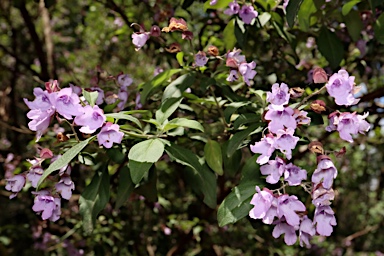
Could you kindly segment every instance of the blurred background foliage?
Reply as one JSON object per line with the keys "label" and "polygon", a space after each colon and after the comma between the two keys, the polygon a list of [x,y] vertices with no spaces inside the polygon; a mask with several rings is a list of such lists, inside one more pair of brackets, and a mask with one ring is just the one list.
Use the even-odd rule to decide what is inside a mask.
{"label": "blurred background foliage", "polygon": [[[302,137],[311,140],[321,140],[328,151],[337,151],[346,146],[346,154],[334,161],[340,173],[333,186],[338,196],[333,204],[338,224],[330,238],[314,238],[312,249],[285,246],[282,238],[272,238],[272,227],[247,218],[219,228],[216,216],[218,210],[207,207],[202,201],[202,195],[194,186],[189,169],[169,160],[166,155],[157,162],[140,187],[136,188],[120,209],[115,209],[117,189],[120,179],[118,165],[125,156],[118,150],[112,149],[97,157],[101,163],[110,157],[112,163],[108,170],[111,177],[111,201],[98,217],[94,231],[90,235],[83,233],[77,200],[98,167],[79,159],[73,167],[72,174],[76,189],[71,200],[63,205],[61,219],[55,223],[40,220],[31,209],[33,199],[30,193],[21,193],[13,200],[8,199],[9,193],[2,189],[0,199],[0,255],[283,255],[383,255],[384,227],[384,164],[383,122],[384,92],[384,28],[383,3],[377,0],[361,1],[339,1],[303,0],[297,16],[287,16],[281,2],[272,0],[255,0],[254,4],[260,15],[253,26],[244,25],[238,18],[223,14],[224,8],[210,9],[209,4],[202,1],[62,0],[1,0],[0,5],[0,142],[1,179],[7,168],[15,169],[15,174],[29,168],[24,160],[36,156],[35,134],[28,130],[25,114],[28,110],[22,99],[31,99],[33,88],[42,85],[50,79],[58,79],[62,88],[71,83],[86,88],[97,85],[104,88],[118,88],[113,78],[122,72],[134,78],[134,84],[127,109],[134,109],[136,93],[153,75],[156,68],[167,70],[181,67],[174,54],[166,50],[174,41],[181,44],[185,65],[183,73],[194,69],[187,65],[193,62],[193,55],[211,45],[218,46],[221,56],[234,47],[242,49],[248,60],[257,62],[257,74],[251,89],[243,84],[231,85],[225,82],[228,70],[221,61],[212,61],[205,72],[194,72],[197,79],[187,105],[193,105],[196,120],[202,121],[208,134],[226,147],[225,142],[236,130],[226,131],[220,120],[220,112],[211,96],[224,100],[236,97],[256,102],[259,108],[266,106],[256,90],[268,91],[273,83],[285,82],[291,87],[303,87],[308,95],[318,88],[310,79],[310,72],[314,66],[324,67],[329,75],[343,67],[356,78],[356,83],[362,87],[360,103],[356,106],[340,109],[328,97],[320,95],[330,109],[346,111],[370,112],[369,120],[373,126],[367,136],[358,136],[351,145],[341,140],[337,134],[326,133],[323,128],[327,123],[326,117],[316,119],[317,124],[302,131]],[[263,183],[248,147],[244,147],[224,161],[224,175],[217,178],[217,200],[218,206],[245,174],[241,170],[254,170],[253,177]],[[194,36],[190,43],[181,39],[180,34],[164,34],[159,38],[151,38],[141,50],[135,51],[130,35],[139,29],[131,23],[141,24],[148,32],[152,25],[167,26],[171,17],[185,18]],[[316,163],[315,157],[307,153],[304,143],[294,154],[296,164],[307,170],[313,170]],[[177,142],[202,157],[204,151],[202,141],[180,138]],[[143,105],[143,109],[156,110],[161,93],[159,89],[154,91]],[[41,146],[51,146],[58,152],[61,146],[54,143],[54,132],[48,132],[50,138],[40,141]],[[210,87],[210,77],[227,84],[227,87]],[[247,137],[249,144],[260,139],[259,133]],[[304,191],[292,189],[296,194],[305,196]],[[238,110],[239,114],[247,112],[245,107]]]}

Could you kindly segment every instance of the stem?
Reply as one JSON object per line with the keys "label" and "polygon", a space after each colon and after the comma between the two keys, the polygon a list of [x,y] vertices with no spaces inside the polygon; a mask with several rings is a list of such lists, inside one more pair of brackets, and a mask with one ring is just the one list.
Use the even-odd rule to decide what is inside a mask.
{"label": "stem", "polygon": [[302,100],[302,101],[294,108],[297,109],[304,104],[312,97],[321,93],[326,87],[325,85],[322,87],[317,91],[309,95]]}
{"label": "stem", "polygon": [[225,133],[226,131],[229,126],[227,122],[226,123],[224,113],[220,106],[219,102],[218,102],[216,97],[214,91],[211,86],[209,87],[211,92],[212,92],[213,97],[218,109],[220,115],[222,119],[222,122],[225,127]]}
{"label": "stem", "polygon": [[140,134],[132,132],[131,132],[121,129],[121,131],[128,135],[139,138],[143,138],[147,139],[154,138],[164,137],[165,138],[168,136],[164,135],[148,135]]}

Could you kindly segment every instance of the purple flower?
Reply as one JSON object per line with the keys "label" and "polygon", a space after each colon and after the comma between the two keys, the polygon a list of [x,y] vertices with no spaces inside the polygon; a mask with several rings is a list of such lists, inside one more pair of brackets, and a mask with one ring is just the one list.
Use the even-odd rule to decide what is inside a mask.
{"label": "purple flower", "polygon": [[282,111],[284,110],[284,105],[288,104],[290,98],[289,89],[287,85],[288,84],[283,83],[279,84],[276,83],[272,85],[272,92],[267,92],[267,101],[272,104],[270,105],[271,109]]}
{"label": "purple flower", "polygon": [[271,206],[265,214],[265,215],[262,220],[263,223],[268,224],[272,224],[276,216],[277,218],[278,214],[277,216],[278,199],[275,197],[273,197],[272,201]]}
{"label": "purple flower", "polygon": [[199,51],[195,56],[195,60],[196,66],[200,67],[205,66],[205,65],[208,61],[208,58],[207,58],[205,53],[201,51]]}
{"label": "purple flower", "polygon": [[242,50],[238,49],[234,48],[232,51],[227,53],[226,56],[226,66],[237,69],[238,68],[240,64],[246,62],[245,56],[244,55],[240,55],[241,51]]}
{"label": "purple flower", "polygon": [[48,219],[54,222],[60,218],[61,212],[61,203],[59,198],[54,198],[48,191],[44,190],[38,192],[34,193],[38,195],[34,198],[34,204],[32,208],[34,212],[41,213],[42,215],[42,219],[44,220]]}
{"label": "purple flower", "polygon": [[254,219],[261,219],[265,217],[267,212],[270,208],[271,207],[273,198],[274,198],[272,193],[267,189],[264,189],[262,192],[258,186],[256,186],[256,189],[257,193],[255,193],[250,203],[251,204],[255,207],[251,209],[249,213],[249,216]]}
{"label": "purple flower", "polygon": [[348,106],[357,104],[359,101],[359,99],[355,99],[353,95],[354,83],[355,76],[349,76],[348,72],[342,69],[337,72],[339,73],[334,74],[330,77],[328,82],[326,85],[327,90],[331,97],[335,98],[335,101],[337,105],[344,105]]}
{"label": "purple flower", "polygon": [[136,94],[135,105],[135,109],[141,109],[143,107],[141,103],[141,96],[139,92],[137,93]]}
{"label": "purple flower", "polygon": [[294,129],[290,128],[285,129],[287,130],[278,130],[277,135],[274,146],[275,148],[280,150],[281,152],[285,154],[285,155],[288,160],[291,159],[292,155],[292,149],[294,149],[299,139],[298,137],[294,136],[293,137],[294,131]]}
{"label": "purple flower", "polygon": [[302,220],[300,226],[299,230],[299,234],[300,246],[303,247],[303,243],[305,244],[308,249],[310,246],[309,239],[316,234],[316,231],[314,226],[311,220],[305,215]]}
{"label": "purple flower", "polygon": [[112,122],[107,122],[102,128],[100,132],[97,136],[98,142],[100,146],[102,145],[106,148],[111,148],[114,142],[115,143],[121,143],[124,133],[119,131],[119,125],[111,123]]}
{"label": "purple flower", "polygon": [[104,114],[102,109],[101,109],[96,105],[92,107],[88,105],[83,108],[83,114],[76,116],[74,120],[76,124],[81,126],[80,131],[87,134],[91,134],[101,127],[106,120],[106,116]]}
{"label": "purple flower", "polygon": [[132,43],[134,44],[136,52],[137,51],[141,49],[146,43],[149,38],[149,35],[146,33],[133,33],[132,36]]}
{"label": "purple flower", "polygon": [[294,109],[294,112],[293,117],[295,118],[297,125],[301,125],[306,124],[304,125],[309,125],[311,121],[311,118],[309,117],[307,117],[308,112],[302,110]]}
{"label": "purple flower", "polygon": [[314,184],[318,184],[322,181],[322,184],[325,189],[329,189],[332,187],[333,181],[337,176],[337,170],[332,162],[327,156],[323,156],[323,157],[319,162],[317,168],[314,172],[312,176],[312,181]]}
{"label": "purple flower", "polygon": [[313,223],[316,224],[316,229],[317,233],[323,236],[330,236],[333,231],[333,226],[337,225],[336,218],[335,218],[333,210],[328,206],[320,206],[316,208]]}
{"label": "purple flower", "polygon": [[24,100],[25,104],[32,110],[34,110],[38,109],[43,112],[49,109],[53,106],[52,102],[54,101],[54,93],[50,93],[47,91],[45,90],[44,92],[41,88],[37,87],[33,89],[35,90],[34,91],[33,94],[35,95],[36,99],[32,102],[28,101],[25,97]]}
{"label": "purple flower", "polygon": [[13,192],[13,194],[11,194],[9,198],[11,199],[15,197],[20,190],[24,187],[25,183],[25,177],[21,175],[15,175],[14,177],[7,179],[6,178],[7,183],[5,187],[6,190]]}
{"label": "purple flower", "polygon": [[300,185],[301,181],[307,179],[307,171],[296,166],[291,163],[289,163],[289,164],[285,166],[284,174],[284,178],[288,183],[291,186],[295,186]]}
{"label": "purple flower", "polygon": [[274,110],[271,104],[268,108],[269,109],[267,113],[265,114],[265,118],[266,120],[270,120],[272,122],[269,122],[268,127],[269,131],[276,134],[280,129],[284,129],[284,127],[289,128],[296,129],[297,125],[296,119],[294,118],[293,113],[294,115],[294,111],[291,107],[286,107],[282,110]]}
{"label": "purple flower", "polygon": [[272,134],[271,136],[270,134],[268,135],[263,137],[260,142],[256,142],[255,144],[250,146],[250,148],[253,153],[257,153],[261,154],[258,158],[256,162],[262,165],[268,162],[270,157],[274,151],[275,149],[274,145],[275,143],[275,139]]}
{"label": "purple flower", "polygon": [[26,176],[29,181],[31,182],[31,186],[35,188],[37,187],[37,184],[41,177],[44,171],[41,167],[42,166],[39,165],[32,167],[28,172]]}
{"label": "purple flower", "polygon": [[76,189],[75,188],[75,186],[73,182],[69,176],[64,176],[66,177],[62,177],[59,182],[55,186],[57,191],[61,193],[62,198],[69,200],[72,195],[72,190]]}
{"label": "purple flower", "polygon": [[68,87],[70,88],[65,88],[59,91],[56,96],[55,103],[56,111],[65,118],[71,121],[72,117],[72,116],[76,116],[82,114],[82,108],[80,104],[80,100],[78,95],[74,93],[73,94],[72,88]]}
{"label": "purple flower", "polygon": [[211,6],[216,5],[218,0],[211,0],[210,3]]}
{"label": "purple flower", "polygon": [[300,223],[300,218],[297,212],[304,212],[306,209],[305,205],[300,201],[298,199],[296,196],[289,196],[284,194],[279,197],[278,200],[277,214],[279,218],[285,217],[287,223],[292,226],[298,226]]}
{"label": "purple flower", "polygon": [[240,11],[239,10],[239,15],[242,20],[245,24],[251,24],[252,20],[258,16],[258,12],[253,9],[255,8],[251,5],[243,5]]}
{"label": "purple flower", "polygon": [[366,132],[370,129],[370,124],[364,120],[368,115],[368,113],[361,115],[356,115],[356,112],[352,113],[346,112],[342,113],[334,112],[329,115],[329,120],[330,124],[325,129],[329,132],[335,130],[339,131],[340,138],[349,142],[353,142],[352,134],[356,135],[356,134],[360,133],[364,134]]}
{"label": "purple flower", "polygon": [[90,90],[94,92],[94,91],[98,92],[98,97],[95,103],[97,105],[101,105],[104,101],[104,92],[100,87],[94,86],[95,87],[91,87]]}
{"label": "purple flower", "polygon": [[117,107],[121,110],[123,110],[128,99],[129,94],[127,88],[128,87],[122,86],[121,86],[119,91],[118,94],[118,98],[120,101],[117,105]]}
{"label": "purple flower", "polygon": [[275,222],[276,225],[273,230],[272,235],[274,238],[278,238],[279,237],[283,234],[285,234],[284,238],[284,242],[288,245],[293,245],[297,241],[297,237],[295,227],[292,226],[288,224],[284,218],[283,218]]}
{"label": "purple flower", "polygon": [[256,67],[256,63],[253,61],[250,63],[242,63],[240,64],[238,69],[240,73],[243,77],[245,83],[249,86],[250,86],[250,80],[253,80],[254,76],[258,73],[254,70],[252,70]]}
{"label": "purple flower", "polygon": [[133,79],[127,74],[121,74],[117,76],[117,80],[120,86],[124,87],[128,87],[129,86],[133,83]]}
{"label": "purple flower", "polygon": [[40,109],[36,109],[30,110],[27,114],[28,119],[32,119],[28,124],[29,129],[37,132],[36,137],[36,141],[38,141],[41,137],[44,132],[49,126],[51,119],[51,118],[55,112],[54,107],[49,108],[49,109],[42,111]]}
{"label": "purple flower", "polygon": [[229,15],[233,15],[238,13],[240,9],[240,7],[236,0],[232,1],[234,2],[229,3],[228,7],[230,7],[224,11],[224,14]]}
{"label": "purple flower", "polygon": [[238,79],[238,71],[236,70],[231,70],[229,75],[226,80],[230,82],[237,81]]}
{"label": "purple flower", "polygon": [[312,192],[312,204],[318,207],[322,205],[329,205],[331,204],[331,200],[334,200],[335,194],[333,189],[332,188],[328,189],[325,189],[322,184],[323,183],[320,183],[315,186],[314,185],[315,189]]}
{"label": "purple flower", "polygon": [[285,166],[284,160],[276,156],[275,160],[269,160],[267,164],[260,167],[260,170],[263,175],[268,175],[266,179],[267,182],[271,184],[275,184],[277,183],[284,172]]}

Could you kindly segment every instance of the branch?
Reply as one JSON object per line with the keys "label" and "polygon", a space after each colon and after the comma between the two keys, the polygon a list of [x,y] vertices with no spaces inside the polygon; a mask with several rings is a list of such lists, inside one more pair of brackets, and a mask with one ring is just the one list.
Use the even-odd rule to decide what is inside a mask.
{"label": "branch", "polygon": [[130,22],[128,18],[123,9],[118,6],[114,1],[115,0],[107,0],[105,4],[105,6],[118,13],[124,21],[128,26],[129,27],[131,26],[132,22]]}

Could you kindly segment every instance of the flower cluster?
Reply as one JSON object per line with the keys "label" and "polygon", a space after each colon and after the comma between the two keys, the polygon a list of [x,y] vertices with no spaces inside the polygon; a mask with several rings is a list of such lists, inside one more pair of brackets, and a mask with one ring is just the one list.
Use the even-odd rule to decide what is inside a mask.
{"label": "flower cluster", "polygon": [[239,77],[238,73],[240,73],[243,78],[244,82],[249,86],[251,85],[250,82],[254,77],[257,73],[255,70],[256,64],[254,61],[247,63],[244,55],[241,55],[241,50],[235,48],[233,51],[227,53],[226,56],[226,66],[230,67],[231,68],[230,73],[226,80],[230,82],[236,81]]}
{"label": "flower cluster", "polygon": [[[251,201],[254,206],[249,212],[249,216],[254,219],[260,219],[266,224],[275,224],[272,235],[276,238],[285,233],[284,241],[288,245],[293,245],[297,240],[297,230],[299,234],[300,245],[310,246],[310,239],[315,235],[330,236],[336,223],[336,219],[330,205],[335,195],[332,188],[334,180],[337,176],[337,170],[330,157],[324,154],[321,142],[312,142],[309,146],[311,151],[317,154],[317,167],[312,174],[310,183],[303,183],[307,178],[307,171],[291,163],[286,162],[292,158],[292,152],[300,138],[294,136],[295,129],[300,125],[310,123],[307,112],[288,106],[291,91],[285,83],[272,85],[272,92],[267,92],[268,109],[264,116],[265,120],[269,121],[268,126],[269,133],[263,136],[261,140],[250,146],[251,152],[260,154],[256,161],[261,165],[260,169],[261,175],[267,175],[266,179],[267,183],[274,184],[282,182],[282,187],[273,192],[265,187],[262,191],[257,185],[256,192]],[[335,74],[327,81],[327,76],[323,69],[317,68],[314,72],[314,83],[327,83],[325,87],[331,96],[335,98],[336,104],[349,106],[359,101],[353,97],[354,83],[354,77],[350,77],[344,69]],[[327,131],[338,130],[341,138],[352,143],[352,134],[364,133],[371,127],[365,119],[369,114],[359,115],[355,113],[341,113],[337,111],[329,115],[330,125],[326,127]],[[315,210],[313,217],[313,221],[307,216],[306,207],[296,196],[285,194],[285,188],[289,186],[297,186],[302,185],[310,193]],[[315,113],[320,113],[326,110],[325,104],[318,100],[315,104],[311,104],[311,108]],[[279,150],[284,157],[276,156],[274,160],[270,160],[275,150]],[[282,188],[284,193],[279,192]]]}
{"label": "flower cluster", "polygon": [[238,14],[239,16],[245,24],[251,24],[256,17],[258,16],[258,12],[255,10],[253,6],[249,4],[245,4],[240,7],[236,0],[232,1],[234,2],[229,3],[228,7],[229,8],[224,11],[224,14],[229,15],[234,15]]}

